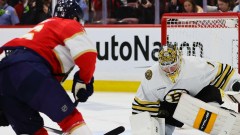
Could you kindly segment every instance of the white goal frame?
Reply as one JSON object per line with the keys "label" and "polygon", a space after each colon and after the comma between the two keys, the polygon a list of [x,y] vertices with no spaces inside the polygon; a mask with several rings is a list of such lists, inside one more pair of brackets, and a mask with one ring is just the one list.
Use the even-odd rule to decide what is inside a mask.
{"label": "white goal frame", "polygon": [[[218,55],[215,57],[223,58],[227,57],[231,57],[230,60],[223,60],[223,64],[226,61],[230,63],[228,64],[236,63],[235,68],[238,68],[238,72],[240,73],[240,67],[239,69],[240,59],[240,53],[238,53],[240,49],[238,46],[240,43],[239,38],[240,40],[239,27],[239,20],[240,14],[232,12],[233,13],[227,12],[229,13],[168,13],[164,14],[161,20],[161,45],[165,45],[170,42],[173,43],[177,43],[179,47],[178,41],[172,41],[173,38],[179,37],[174,34],[178,33],[180,35],[179,38],[183,38],[185,33],[188,33],[189,39],[195,38],[196,41],[199,38],[203,37],[205,38],[200,40],[204,41],[202,42],[207,41],[211,44],[204,43],[203,45],[207,49],[201,51],[207,53],[208,57],[211,58],[211,55]],[[224,51],[229,50],[226,56],[221,55],[216,53],[223,51],[221,54],[225,54]],[[200,30],[200,35],[194,36],[196,37],[191,37],[192,34],[193,36],[196,30],[197,34]],[[231,37],[232,35],[233,39],[228,39],[231,41],[224,43],[226,38]],[[215,43],[216,44],[222,44],[221,47],[216,47]],[[231,47],[227,47],[229,43],[233,45]],[[217,36],[211,39],[210,36]],[[220,32],[223,34],[221,38]],[[188,39],[183,40],[188,42]],[[204,34],[203,31],[207,31]],[[195,51],[194,49],[190,51]],[[215,33],[214,35],[214,31],[216,31]]]}

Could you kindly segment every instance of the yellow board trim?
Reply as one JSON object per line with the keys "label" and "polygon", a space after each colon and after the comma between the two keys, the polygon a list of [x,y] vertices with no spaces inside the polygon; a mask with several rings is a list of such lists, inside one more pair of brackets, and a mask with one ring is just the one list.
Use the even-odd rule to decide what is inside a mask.
{"label": "yellow board trim", "polygon": [[[133,93],[137,92],[137,90],[140,84],[140,81],[120,81],[104,80],[95,80],[94,83],[94,90],[98,92],[135,92]],[[61,85],[63,86],[65,90],[70,91],[71,91],[72,87],[73,80],[67,80]]]}

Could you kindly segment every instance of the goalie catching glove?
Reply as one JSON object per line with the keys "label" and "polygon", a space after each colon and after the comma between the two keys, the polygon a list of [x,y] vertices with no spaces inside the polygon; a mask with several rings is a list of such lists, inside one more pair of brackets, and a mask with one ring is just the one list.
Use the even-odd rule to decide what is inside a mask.
{"label": "goalie catching glove", "polygon": [[72,88],[72,92],[74,97],[76,101],[81,102],[86,102],[89,96],[91,96],[93,93],[93,88],[94,78],[91,79],[90,83],[86,84],[79,78],[79,71],[77,71],[74,76]]}

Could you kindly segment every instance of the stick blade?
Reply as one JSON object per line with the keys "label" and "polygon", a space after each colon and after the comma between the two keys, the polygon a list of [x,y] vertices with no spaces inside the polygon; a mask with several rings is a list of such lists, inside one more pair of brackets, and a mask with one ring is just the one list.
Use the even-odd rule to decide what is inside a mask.
{"label": "stick blade", "polygon": [[125,131],[125,128],[122,126],[120,126],[104,134],[105,135],[116,135],[120,134]]}
{"label": "stick blade", "polygon": [[60,130],[49,127],[45,126],[44,127],[46,130],[56,134],[59,134],[60,135],[64,133]]}

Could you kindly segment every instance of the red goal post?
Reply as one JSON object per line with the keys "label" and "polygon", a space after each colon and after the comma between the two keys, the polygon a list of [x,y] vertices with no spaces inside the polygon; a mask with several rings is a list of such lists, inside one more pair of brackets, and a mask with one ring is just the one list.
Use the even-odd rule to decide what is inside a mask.
{"label": "red goal post", "polygon": [[209,58],[215,60],[232,65],[236,68],[238,68],[238,72],[240,73],[239,62],[240,64],[240,55],[239,50],[240,50],[238,46],[240,41],[239,40],[240,36],[239,31],[239,20],[240,14],[238,13],[192,13],[167,13],[163,15],[161,22],[161,44],[164,45],[168,43],[172,43],[177,44],[179,48],[183,51],[184,54]]}

